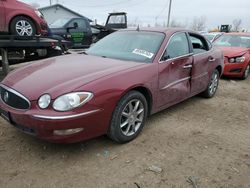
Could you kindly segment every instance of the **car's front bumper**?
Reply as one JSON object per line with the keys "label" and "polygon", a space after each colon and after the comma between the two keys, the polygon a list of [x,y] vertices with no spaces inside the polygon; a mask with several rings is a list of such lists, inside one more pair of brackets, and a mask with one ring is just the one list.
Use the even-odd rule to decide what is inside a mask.
{"label": "car's front bumper", "polygon": [[[13,126],[26,133],[51,142],[64,143],[70,143],[77,142],[85,140],[99,136],[105,134],[107,130],[107,126],[104,126],[107,119],[104,114],[102,109],[89,109],[83,112],[71,112],[66,114],[64,113],[60,114],[59,112],[50,112],[50,110],[41,113],[41,110],[37,109],[32,105],[31,109],[26,111],[21,111],[11,108],[1,101],[0,106],[2,117],[10,122]],[[66,131],[68,130],[73,130],[71,135],[71,131],[66,134],[58,134],[58,132],[62,131]],[[73,131],[77,129],[77,132]]]}
{"label": "car's front bumper", "polygon": [[225,76],[238,77],[242,77],[244,74],[244,72],[247,66],[247,63],[231,63],[225,62],[225,65],[223,75]]}

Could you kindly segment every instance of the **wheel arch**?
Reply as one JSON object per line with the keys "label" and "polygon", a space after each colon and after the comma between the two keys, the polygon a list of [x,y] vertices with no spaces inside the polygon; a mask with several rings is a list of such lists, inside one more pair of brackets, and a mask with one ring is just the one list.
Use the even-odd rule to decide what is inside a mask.
{"label": "wheel arch", "polygon": [[215,69],[219,71],[220,77],[222,74],[222,66],[218,65]]}
{"label": "wheel arch", "polygon": [[153,97],[151,92],[147,87],[143,86],[135,86],[133,87],[132,87],[125,91],[123,95],[124,95],[131,91],[137,91],[139,92],[146,98],[148,106],[148,117],[151,113],[153,102]]}

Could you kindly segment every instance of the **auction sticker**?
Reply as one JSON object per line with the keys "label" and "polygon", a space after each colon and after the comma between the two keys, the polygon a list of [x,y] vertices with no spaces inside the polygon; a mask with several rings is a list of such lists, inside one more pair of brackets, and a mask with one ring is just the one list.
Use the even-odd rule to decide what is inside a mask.
{"label": "auction sticker", "polygon": [[134,49],[132,53],[146,57],[150,59],[154,56],[154,54],[145,50],[138,49]]}

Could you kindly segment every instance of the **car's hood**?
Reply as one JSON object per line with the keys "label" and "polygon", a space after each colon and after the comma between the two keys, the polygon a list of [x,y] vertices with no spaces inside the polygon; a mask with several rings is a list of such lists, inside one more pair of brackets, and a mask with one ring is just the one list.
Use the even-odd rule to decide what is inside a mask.
{"label": "car's hood", "polygon": [[24,7],[28,9],[33,10],[35,11],[36,9],[30,5],[20,1],[16,1],[16,2],[20,7]]}
{"label": "car's hood", "polygon": [[45,93],[49,93],[54,98],[65,93],[73,91],[82,86],[93,81],[101,78],[108,75],[137,66],[141,66],[141,63],[131,62],[111,59],[87,55],[77,54],[72,55],[68,55],[57,57],[35,62],[31,64],[16,70],[9,74],[1,83],[19,92],[25,96],[30,100],[37,100],[39,96]]}
{"label": "car's hood", "polygon": [[222,47],[216,46],[223,51],[225,57],[232,57],[241,56],[245,54],[248,50],[248,48],[240,47]]}

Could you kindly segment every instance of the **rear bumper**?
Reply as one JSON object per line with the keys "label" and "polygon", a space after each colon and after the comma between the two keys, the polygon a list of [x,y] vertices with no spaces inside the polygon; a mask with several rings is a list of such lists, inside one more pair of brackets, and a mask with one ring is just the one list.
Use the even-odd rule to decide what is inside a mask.
{"label": "rear bumper", "polygon": [[45,20],[41,19],[37,24],[38,26],[37,27],[38,31],[37,29],[37,34],[41,34],[43,36],[48,36],[49,32],[49,28],[47,22]]}

